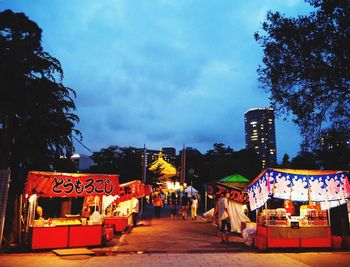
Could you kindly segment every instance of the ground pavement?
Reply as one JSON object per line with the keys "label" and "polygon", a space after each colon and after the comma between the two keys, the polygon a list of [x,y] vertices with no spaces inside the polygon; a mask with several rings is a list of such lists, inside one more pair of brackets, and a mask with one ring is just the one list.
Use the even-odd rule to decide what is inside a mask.
{"label": "ground pavement", "polygon": [[185,221],[180,217],[170,221],[169,209],[163,209],[161,219],[152,218],[153,210],[149,205],[144,212],[140,225],[123,234],[118,236],[104,247],[90,248],[97,254],[93,256],[84,255],[66,256],[56,256],[52,251],[46,251],[23,253],[0,253],[0,266],[81,266],[133,266],[137,267],[148,266],[189,266],[193,267],[200,266],[210,267],[215,266],[334,266],[349,266],[350,258],[350,252],[308,252],[290,251],[278,252],[274,251],[264,252],[245,246],[239,235],[232,235],[230,244],[221,244],[220,239],[217,235],[217,229],[211,224],[199,218],[194,222],[189,218]]}
{"label": "ground pavement", "polygon": [[230,236],[231,244],[224,244],[220,243],[220,238],[216,227],[211,223],[206,222],[201,216],[197,217],[197,220],[192,220],[189,215],[186,220],[183,220],[181,215],[177,215],[175,219],[170,219],[170,209],[166,206],[161,211],[161,218],[157,218],[153,217],[153,208],[149,205],[143,213],[140,223],[141,225],[134,228],[128,233],[121,238],[121,242],[113,248],[113,251],[124,252],[136,251],[149,252],[185,253],[204,252],[214,252],[247,251],[247,247],[244,243],[244,239],[237,234]]}

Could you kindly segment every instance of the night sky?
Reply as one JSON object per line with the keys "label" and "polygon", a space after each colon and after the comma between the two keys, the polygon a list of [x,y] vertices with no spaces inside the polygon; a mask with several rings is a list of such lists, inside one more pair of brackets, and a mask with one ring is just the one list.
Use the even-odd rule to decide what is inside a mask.
{"label": "night sky", "polygon": [[[245,147],[244,126],[244,114],[249,108],[269,106],[268,94],[259,88],[256,69],[262,61],[262,49],[254,40],[253,33],[260,30],[268,10],[278,11],[290,17],[309,13],[310,7],[302,0],[247,0],[243,1],[221,0],[147,0],[78,0],[74,1],[54,0],[0,0],[0,11],[11,9],[15,12],[23,12],[43,30],[42,47],[61,62],[64,72],[64,85],[72,88],[78,93],[75,101],[80,122],[76,127],[83,132],[83,143],[93,151],[113,145],[143,147],[154,149],[172,146],[179,149],[184,145],[198,149],[204,153],[215,143],[223,143],[237,151]],[[298,128],[289,120],[284,122],[282,117],[276,120],[277,153],[279,162],[286,152],[293,158],[299,150],[300,137]],[[77,153],[91,154],[77,143]]]}

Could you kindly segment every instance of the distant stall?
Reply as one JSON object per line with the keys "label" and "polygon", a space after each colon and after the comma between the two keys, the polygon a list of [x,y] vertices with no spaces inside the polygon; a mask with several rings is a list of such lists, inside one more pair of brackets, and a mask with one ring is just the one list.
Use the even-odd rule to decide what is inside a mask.
{"label": "distant stall", "polygon": [[[308,170],[276,169],[267,169],[260,174],[255,180],[251,182],[247,188],[251,210],[256,210],[257,214],[257,231],[254,243],[256,247],[260,249],[289,247],[287,248],[332,247],[332,239],[330,225],[330,216],[329,209],[346,202],[350,195],[350,187],[347,172],[342,171],[324,170],[320,171]],[[280,207],[276,207],[276,203],[280,203]]]}
{"label": "distant stall", "polygon": [[[114,196],[119,194],[119,175],[91,174],[65,173],[43,172],[31,171],[28,175],[25,188],[25,193],[28,203],[26,218],[26,231],[29,236],[30,245],[32,249],[38,249],[61,248],[87,246],[98,246],[102,244],[102,222],[99,218],[101,211],[97,210],[97,201],[103,196]],[[56,197],[63,198],[68,198],[85,197],[94,203],[95,210],[90,210],[86,213],[82,212],[79,214],[65,214],[65,216],[60,218],[45,218],[40,214],[39,218],[35,218],[35,212],[37,208],[38,198],[48,198]]]}
{"label": "distant stall", "polygon": [[[228,185],[221,183],[217,182],[213,183],[207,185],[207,189],[206,196],[213,200],[218,199],[221,194],[227,191],[230,195],[228,201],[230,213],[231,230],[232,232],[241,233],[242,231],[242,226],[251,221],[245,214],[246,205],[248,202],[248,194],[244,193],[242,188],[239,188]],[[208,218],[213,217],[214,211],[214,207],[212,209],[205,213],[204,217]],[[210,218],[213,220],[215,218]],[[214,203],[215,206],[215,200]]]}
{"label": "distant stall", "polygon": [[115,232],[121,232],[125,231],[128,227],[132,225],[132,212],[131,208],[132,202],[132,198],[136,198],[138,199],[150,195],[152,191],[152,186],[141,183],[138,179],[124,184],[120,184],[120,191],[119,195],[115,198],[113,196],[103,197],[104,223],[106,225],[112,226]]}

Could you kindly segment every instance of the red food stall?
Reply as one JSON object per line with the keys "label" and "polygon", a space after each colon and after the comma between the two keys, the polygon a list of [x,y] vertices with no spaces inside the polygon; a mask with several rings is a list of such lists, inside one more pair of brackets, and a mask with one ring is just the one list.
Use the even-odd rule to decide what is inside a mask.
{"label": "red food stall", "polygon": [[[332,247],[332,238],[330,226],[329,211],[330,207],[344,203],[346,203],[346,199],[350,198],[350,187],[347,172],[341,171],[330,171],[324,170],[320,171],[281,169],[266,169],[257,178],[248,185],[247,189],[251,210],[256,210],[257,216],[257,228],[254,240],[254,244],[258,249],[277,248],[328,248]],[[298,209],[297,214],[293,214],[295,211],[293,203],[297,204],[298,201],[300,205],[300,213]],[[285,203],[278,207],[271,207],[277,203]]]}
{"label": "red food stall", "polygon": [[37,172],[29,172],[26,184],[25,193],[28,198],[28,209],[26,230],[29,235],[29,241],[32,249],[41,249],[62,248],[86,246],[100,246],[102,243],[102,222],[96,222],[82,217],[81,214],[73,215],[68,214],[63,218],[43,218],[35,219],[35,210],[37,207],[37,200],[39,197],[48,198],[57,197],[61,198],[80,197],[99,197],[109,195],[117,195],[119,192],[119,175],[89,174],[65,173]]}
{"label": "red food stall", "polygon": [[143,184],[140,180],[137,180],[126,183],[120,185],[120,191],[118,197],[110,203],[104,204],[104,206],[110,206],[106,208],[116,206],[110,213],[105,215],[103,221],[104,219],[104,224],[113,227],[115,232],[121,232],[125,231],[128,227],[132,225],[132,219],[131,204],[132,198],[140,198],[147,195],[151,194],[152,190],[151,186]]}

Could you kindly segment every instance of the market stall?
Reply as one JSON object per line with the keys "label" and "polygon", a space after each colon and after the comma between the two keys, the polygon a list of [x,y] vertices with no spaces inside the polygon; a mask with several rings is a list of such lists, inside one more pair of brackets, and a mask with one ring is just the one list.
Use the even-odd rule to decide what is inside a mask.
{"label": "market stall", "polygon": [[[224,184],[218,182],[214,183],[208,185],[206,195],[214,199],[218,199],[221,194],[225,192],[229,192],[230,196],[228,200],[230,214],[231,230],[232,232],[241,233],[242,231],[242,227],[251,220],[246,216],[245,212],[245,208],[248,201],[248,197],[246,193],[243,192],[243,189]],[[209,221],[211,216],[211,220],[214,220],[213,215],[214,217],[214,208],[202,215]]]}
{"label": "market stall", "polygon": [[113,226],[114,232],[121,232],[125,231],[128,227],[132,225],[132,211],[131,207],[133,203],[133,198],[137,199],[151,194],[152,190],[151,186],[143,184],[140,180],[137,180],[126,183],[120,185],[120,191],[118,197],[114,199],[110,197],[105,197],[103,201],[103,205],[105,213],[103,220],[105,225]]}
{"label": "market stall", "polygon": [[[42,172],[30,172],[27,179],[25,190],[25,194],[28,200],[28,205],[26,217],[26,227],[25,229],[29,236],[30,245],[32,249],[65,248],[69,247],[92,246],[98,246],[102,244],[102,220],[99,220],[100,213],[98,209],[96,203],[100,197],[108,195],[114,196],[119,194],[119,175],[62,173]],[[66,214],[64,217],[44,218],[42,208],[37,206],[38,198],[79,198],[88,197],[95,202],[95,209],[85,213],[83,211],[79,214]],[[35,211],[37,211],[39,218],[35,218]]]}
{"label": "market stall", "polygon": [[255,180],[248,185],[247,189],[249,200],[251,210],[256,210],[257,214],[257,230],[254,243],[256,247],[260,249],[273,248],[291,248],[332,247],[332,242],[329,214],[330,208],[345,202],[350,196],[350,187],[347,173],[342,171],[328,171],[324,170],[320,171],[304,170],[278,169],[267,169],[260,174]]}

